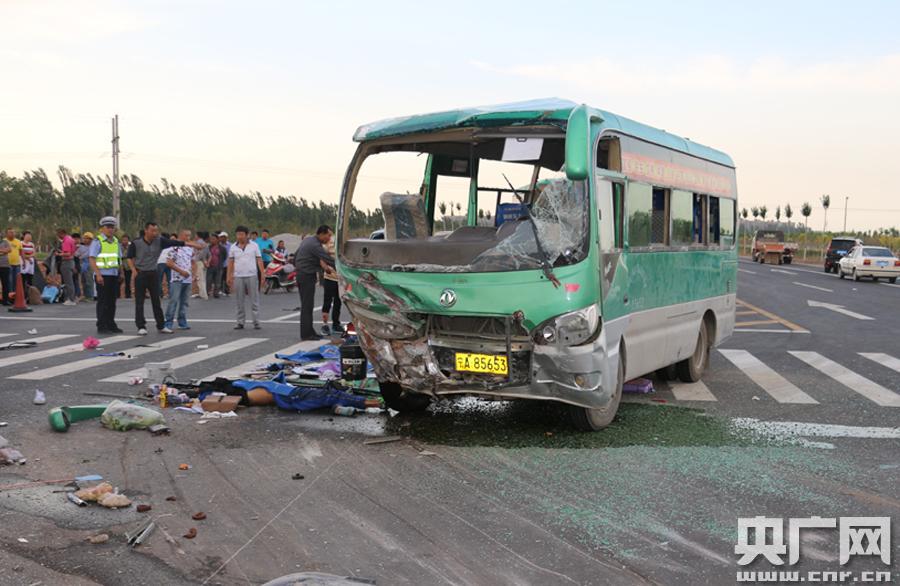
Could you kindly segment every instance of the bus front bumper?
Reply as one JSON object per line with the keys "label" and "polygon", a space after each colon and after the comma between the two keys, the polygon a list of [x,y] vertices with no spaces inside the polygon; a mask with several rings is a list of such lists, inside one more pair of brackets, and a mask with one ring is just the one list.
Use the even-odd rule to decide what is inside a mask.
{"label": "bus front bumper", "polygon": [[550,400],[588,408],[606,408],[610,402],[617,384],[618,351],[611,357],[607,351],[606,338],[603,332],[594,342],[576,347],[534,346],[528,351],[526,360],[514,360],[511,369],[518,361],[527,371],[505,377],[483,377],[477,380],[460,380],[454,376],[452,362],[445,357],[447,347],[434,345],[424,338],[412,340],[386,340],[373,337],[360,328],[359,338],[365,352],[372,364],[379,381],[399,383],[406,391],[429,395],[435,398],[452,395],[477,395],[497,399],[519,399]]}

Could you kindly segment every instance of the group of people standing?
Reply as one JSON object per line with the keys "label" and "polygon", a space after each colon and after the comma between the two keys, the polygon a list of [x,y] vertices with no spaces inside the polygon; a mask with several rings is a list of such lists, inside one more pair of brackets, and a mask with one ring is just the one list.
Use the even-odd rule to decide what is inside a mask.
{"label": "group of people standing", "polygon": [[[11,229],[0,242],[0,285],[3,291],[3,305],[10,304],[9,293],[14,290],[17,276],[21,273],[27,287],[31,286],[36,264],[47,281],[62,285],[66,305],[75,305],[79,299],[96,301],[97,332],[103,334],[123,332],[116,322],[116,302],[119,297],[135,298],[134,320],[139,335],[148,335],[145,301],[149,298],[155,327],[160,334],[171,334],[178,330],[189,330],[188,309],[192,296],[203,299],[234,295],[236,305],[236,329],[243,329],[249,324],[260,330],[260,292],[265,282],[267,265],[275,258],[284,263],[288,255],[283,241],[273,242],[267,229],[258,234],[241,225],[235,229],[235,242],[230,242],[228,232],[199,232],[195,237],[189,229],[181,229],[175,237],[161,233],[156,222],[146,222],[135,241],[125,235],[117,236],[118,221],[115,217],[107,216],[101,219],[98,233],[70,234],[64,229],[57,230],[57,243],[47,260],[36,263],[34,243],[30,232],[24,232],[20,240]],[[333,230],[322,224],[314,234],[304,238],[294,256],[300,302],[300,335],[303,340],[321,339],[313,327],[314,301],[317,283],[323,287],[322,336],[343,331],[340,320],[341,304],[334,258]],[[162,301],[166,297],[168,301],[164,310]]]}

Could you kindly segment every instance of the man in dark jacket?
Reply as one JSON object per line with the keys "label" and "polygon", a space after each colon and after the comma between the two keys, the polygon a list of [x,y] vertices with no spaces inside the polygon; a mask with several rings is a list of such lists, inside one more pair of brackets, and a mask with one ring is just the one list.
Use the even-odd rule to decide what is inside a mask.
{"label": "man in dark jacket", "polygon": [[323,245],[331,240],[333,233],[332,229],[326,225],[320,225],[315,234],[304,238],[295,254],[294,264],[297,270],[297,282],[301,303],[300,330],[301,341],[322,339],[313,329],[313,320],[314,300],[317,278],[323,262],[333,268],[335,264],[334,259],[325,249]]}

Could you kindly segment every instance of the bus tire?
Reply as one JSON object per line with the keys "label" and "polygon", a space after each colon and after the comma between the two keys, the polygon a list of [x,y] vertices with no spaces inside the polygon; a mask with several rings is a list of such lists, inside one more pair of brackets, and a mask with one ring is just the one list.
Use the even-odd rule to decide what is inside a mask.
{"label": "bus tire", "polygon": [[412,413],[424,411],[431,404],[431,398],[427,395],[415,393],[407,393],[398,383],[390,382],[379,382],[379,385],[381,394],[386,406],[389,408],[402,413]]}
{"label": "bus tire", "polygon": [[709,358],[709,334],[706,322],[702,320],[699,330],[696,348],[693,354],[688,358],[678,362],[676,366],[679,378],[686,383],[690,383],[699,381],[708,364]]}
{"label": "bus tire", "polygon": [[888,280],[890,284],[895,284],[897,280],[897,277],[889,277]]}
{"label": "bus tire", "polygon": [[572,425],[579,431],[598,431],[610,425],[614,419],[620,403],[623,389],[624,380],[624,366],[620,355],[618,367],[616,388],[609,404],[605,408],[599,409],[595,409],[568,405],[569,414]]}

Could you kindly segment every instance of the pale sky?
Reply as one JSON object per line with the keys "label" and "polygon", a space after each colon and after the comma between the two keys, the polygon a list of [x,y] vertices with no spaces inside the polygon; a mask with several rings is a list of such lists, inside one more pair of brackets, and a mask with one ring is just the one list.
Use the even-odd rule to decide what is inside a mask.
{"label": "pale sky", "polygon": [[305,2],[180,0],[145,2],[93,0],[0,0],[0,169],[16,175],[41,166],[52,174],[60,163],[78,172],[109,173],[110,116],[120,114],[121,173],[134,173],[150,184],[164,177],[175,183],[206,182],[239,190],[338,201],[341,179],[355,147],[351,136],[358,125],[382,118],[461,107],[555,96],[593,105],[667,130],[728,152],[737,164],[740,207],[766,204],[771,218],[776,205],[792,204],[798,218],[802,201],[814,204],[811,226],[822,229],[821,193],[833,196],[828,228],[841,228],[845,195],[850,197],[847,228],[867,229],[900,225],[900,202],[893,191],[900,182],[900,91],[900,4],[893,2],[526,2]]}

